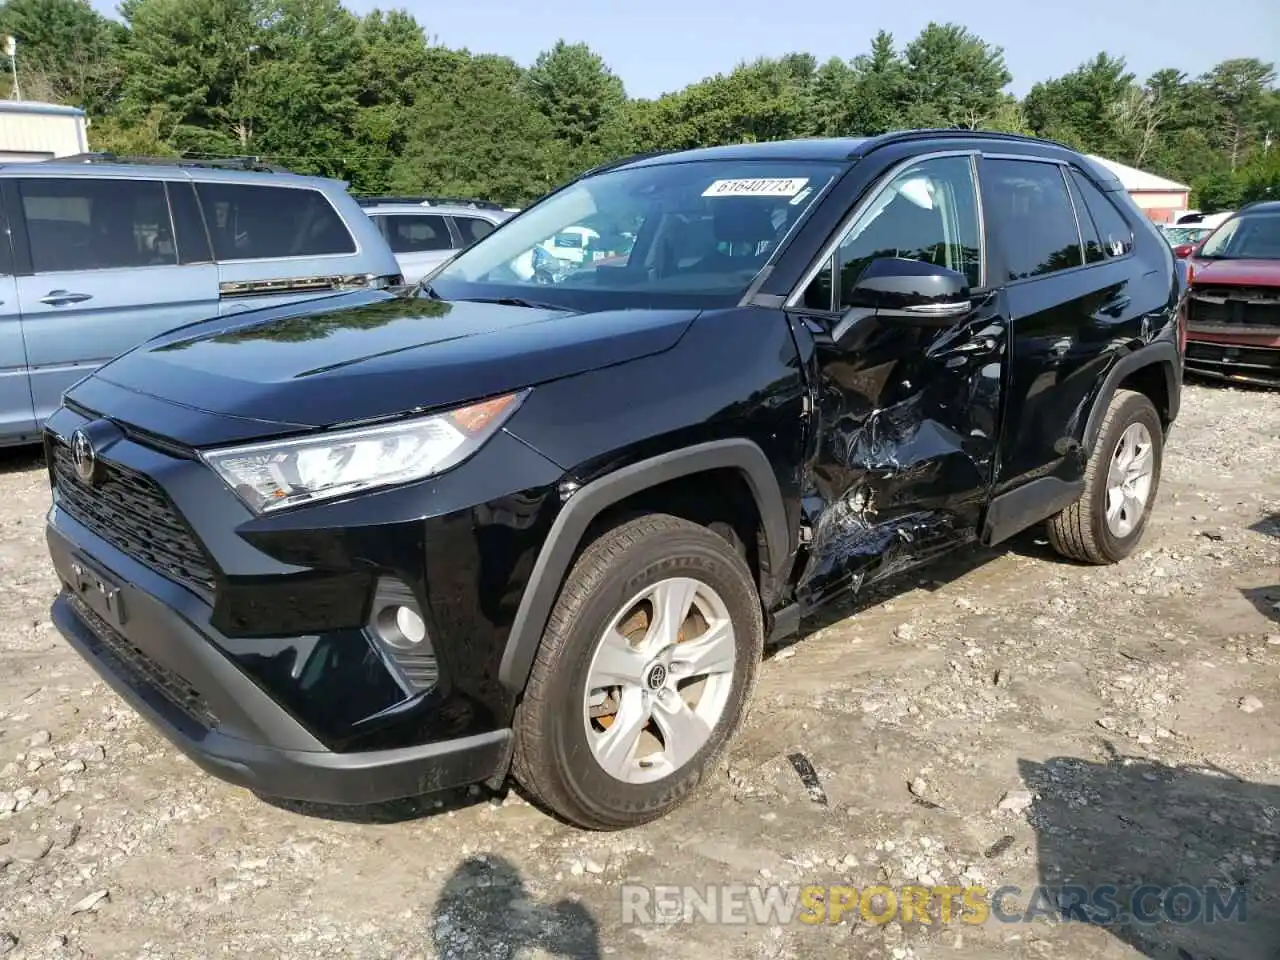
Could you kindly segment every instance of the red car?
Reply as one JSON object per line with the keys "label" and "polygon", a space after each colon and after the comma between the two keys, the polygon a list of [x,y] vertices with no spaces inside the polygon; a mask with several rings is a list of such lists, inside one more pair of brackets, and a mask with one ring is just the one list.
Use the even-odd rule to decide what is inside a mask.
{"label": "red car", "polygon": [[1191,282],[1186,363],[1189,372],[1234,381],[1280,386],[1280,200],[1248,204],[1190,252]]}

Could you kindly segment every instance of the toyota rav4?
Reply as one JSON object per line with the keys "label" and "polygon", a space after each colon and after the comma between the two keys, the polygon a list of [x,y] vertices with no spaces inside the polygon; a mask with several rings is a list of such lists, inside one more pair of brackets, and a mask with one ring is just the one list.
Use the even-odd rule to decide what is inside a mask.
{"label": "toyota rav4", "polygon": [[[185,325],[132,350],[73,387],[48,425],[45,443],[54,494],[46,534],[62,589],[52,608],[57,628],[117,691],[207,771],[266,796],[340,803],[378,802],[512,775],[541,806],[586,828],[621,828],[663,815],[705,781],[743,720],[765,644],[794,632],[815,608],[966,544],[994,544],[1038,523],[1067,558],[1100,565],[1122,560],[1141,538],[1157,494],[1164,440],[1179,410],[1187,278],[1164,241],[1107,171],[1053,142],[964,131],[917,131],[870,138],[761,143],[630,158],[589,172],[508,221],[407,292],[366,290]],[[552,276],[519,270],[532,249],[580,227],[620,254],[588,259]]]}

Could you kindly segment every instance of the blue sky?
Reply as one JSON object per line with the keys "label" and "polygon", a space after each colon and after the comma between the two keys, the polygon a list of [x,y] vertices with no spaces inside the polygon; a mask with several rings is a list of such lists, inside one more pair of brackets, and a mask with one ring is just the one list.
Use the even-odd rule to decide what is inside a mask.
{"label": "blue sky", "polygon": [[[349,8],[361,13],[378,6],[408,8],[438,41],[449,46],[507,55],[526,65],[558,39],[587,42],[612,66],[633,96],[652,97],[758,56],[805,50],[824,60],[834,55],[846,60],[865,51],[878,29],[891,31],[901,46],[930,21],[958,21],[988,41],[1003,47],[1014,79],[1012,91],[1023,95],[1035,81],[1060,75],[1102,50],[1124,57],[1140,78],[1168,65],[1196,75],[1227,57],[1255,56],[1267,60],[1280,59],[1280,0],[1069,0],[969,0],[968,4],[933,0],[827,3],[766,0],[403,0],[345,0]],[[111,13],[116,0],[93,0],[98,9]]]}

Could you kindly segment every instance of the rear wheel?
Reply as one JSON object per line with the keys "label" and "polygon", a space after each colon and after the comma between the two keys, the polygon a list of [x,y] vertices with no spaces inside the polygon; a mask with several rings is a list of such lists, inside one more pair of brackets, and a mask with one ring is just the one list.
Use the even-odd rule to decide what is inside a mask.
{"label": "rear wheel", "polygon": [[741,722],[754,684],[763,643],[763,625],[759,602],[749,569],[730,543],[711,530],[676,517],[650,514],[606,531],[585,550],[566,579],[545,634],[516,721],[515,776],[535,800],[574,824],[595,829],[618,829],[655,819],[678,805],[703,782]]}
{"label": "rear wheel", "polygon": [[1163,427],[1153,404],[1144,394],[1122,389],[1112,399],[1085,472],[1085,487],[1078,501],[1048,521],[1048,535],[1053,548],[1066,557],[1094,564],[1111,564],[1124,558],[1136,547],[1144,532],[1158,488],[1162,465]]}

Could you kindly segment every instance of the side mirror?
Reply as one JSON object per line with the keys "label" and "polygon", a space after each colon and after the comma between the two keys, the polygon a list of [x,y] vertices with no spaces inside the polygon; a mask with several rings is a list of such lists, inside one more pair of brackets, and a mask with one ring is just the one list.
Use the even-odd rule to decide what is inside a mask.
{"label": "side mirror", "polygon": [[1183,243],[1173,247],[1173,252],[1176,258],[1183,259],[1191,257],[1195,250],[1195,245],[1190,243]]}
{"label": "side mirror", "polygon": [[870,262],[847,299],[851,307],[874,311],[877,317],[923,326],[949,326],[953,320],[969,312],[972,308],[968,281],[965,275],[947,268],[915,260],[896,258],[879,258]]}

